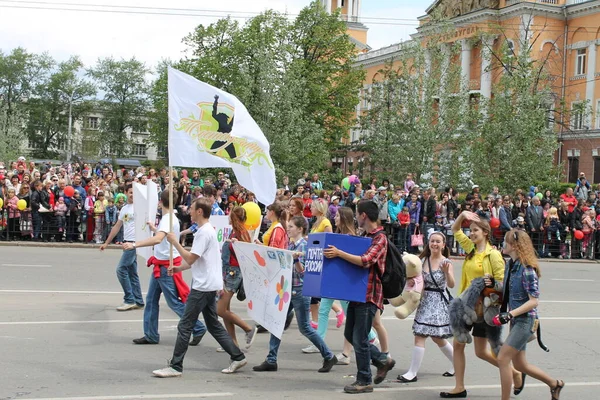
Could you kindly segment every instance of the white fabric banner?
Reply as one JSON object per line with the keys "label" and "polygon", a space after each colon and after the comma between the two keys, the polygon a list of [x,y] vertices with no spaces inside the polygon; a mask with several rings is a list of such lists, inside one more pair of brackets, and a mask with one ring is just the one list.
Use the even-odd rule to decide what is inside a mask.
{"label": "white fabric banner", "polygon": [[274,202],[276,194],[275,170],[270,155],[270,145],[260,128],[250,115],[245,107],[235,96],[209,85],[173,68],[168,69],[169,127],[168,147],[169,151],[169,165],[197,168],[224,167],[232,168],[238,181],[241,185],[254,193],[260,202],[267,205]]}
{"label": "white fabric banner", "polygon": [[287,315],[287,311],[291,301],[293,255],[292,251],[282,250],[266,246],[240,242],[238,241],[233,244],[243,277],[243,283],[247,298],[247,309],[249,317],[261,325],[275,336],[281,339]]}
{"label": "white fabric banner", "polygon": [[[226,240],[230,239],[232,232],[232,227],[229,223],[229,216],[212,215],[209,220],[210,224],[214,227],[217,234],[217,238],[219,243],[219,248],[222,249],[223,244]],[[260,229],[257,229],[253,231],[249,231],[250,235],[253,241],[258,239]],[[260,227],[262,222],[262,216],[258,226]]]}
{"label": "white fabric banner", "polygon": [[[155,224],[158,205],[158,185],[151,181],[147,181],[146,186],[136,182],[133,183],[133,195],[134,211],[136,216],[135,221],[135,240],[139,241],[150,238],[153,234],[146,223],[149,222]],[[142,257],[147,260],[153,255],[153,247],[142,247],[136,249],[137,255]]]}

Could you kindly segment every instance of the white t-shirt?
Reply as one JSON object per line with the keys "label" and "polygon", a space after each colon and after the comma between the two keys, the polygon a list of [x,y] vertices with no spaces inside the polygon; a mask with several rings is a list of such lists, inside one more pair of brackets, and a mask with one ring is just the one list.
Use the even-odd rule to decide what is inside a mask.
{"label": "white t-shirt", "polygon": [[210,223],[206,223],[195,232],[191,253],[200,256],[193,264],[191,268],[193,280],[192,285],[193,289],[204,292],[223,290],[222,265],[219,246],[216,233],[214,228]]}
{"label": "white t-shirt", "polygon": [[135,217],[134,208],[133,204],[126,203],[122,208],[119,213],[119,218],[123,223],[124,241],[135,241]]}
{"label": "white t-shirt", "polygon": [[[166,237],[158,244],[154,246],[154,257],[160,260],[168,260],[170,256],[170,245]],[[167,235],[170,231],[170,213],[164,215],[161,219],[158,227],[156,232],[165,232]],[[178,218],[175,217],[173,223],[173,231],[179,241],[180,235],[180,224]],[[173,248],[173,257],[175,258],[181,256],[175,247]]]}

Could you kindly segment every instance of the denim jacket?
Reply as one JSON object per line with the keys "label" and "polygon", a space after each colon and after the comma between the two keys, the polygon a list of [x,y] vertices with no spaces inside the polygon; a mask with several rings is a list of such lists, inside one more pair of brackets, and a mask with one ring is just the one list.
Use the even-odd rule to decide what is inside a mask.
{"label": "denim jacket", "polygon": [[[230,264],[231,251],[230,247],[231,243],[227,241],[223,243],[221,255],[222,264],[222,268],[223,274],[224,274],[228,273],[230,268],[232,268]],[[233,267],[236,268],[240,268],[238,267]]]}
{"label": "denim jacket", "polygon": [[[505,270],[504,287],[505,289],[504,296],[506,296],[506,289],[510,290],[508,294],[509,295],[508,306],[510,310],[514,310],[529,301],[529,295],[536,298],[539,298],[539,288],[537,275],[533,267],[529,266],[524,266],[518,261],[509,260]],[[537,308],[530,310],[527,315],[534,318],[538,317],[537,312]],[[510,282],[507,281],[510,270]]]}

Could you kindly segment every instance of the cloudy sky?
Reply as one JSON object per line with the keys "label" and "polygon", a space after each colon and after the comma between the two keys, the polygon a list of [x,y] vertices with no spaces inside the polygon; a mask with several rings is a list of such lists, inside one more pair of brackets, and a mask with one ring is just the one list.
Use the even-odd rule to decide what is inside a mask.
{"label": "cloudy sky", "polygon": [[[58,60],[63,60],[74,54],[79,55],[86,65],[91,65],[100,57],[130,58],[134,56],[152,66],[162,58],[180,59],[183,48],[180,40],[199,24],[209,24],[228,14],[252,16],[268,8],[296,15],[301,8],[309,4],[310,0],[228,0],[219,2],[202,0],[174,0],[168,1],[150,0],[0,0],[0,50],[5,53],[16,47],[21,46],[32,52],[47,52]],[[374,49],[407,39],[415,30],[416,18],[422,15],[432,0],[363,0],[362,11],[363,21],[369,28],[369,45]],[[119,8],[130,13],[100,12],[114,5],[137,7],[154,7],[164,9],[132,8]],[[97,11],[75,11],[66,9],[82,9],[87,5]],[[147,15],[139,12],[167,13],[179,15]]]}

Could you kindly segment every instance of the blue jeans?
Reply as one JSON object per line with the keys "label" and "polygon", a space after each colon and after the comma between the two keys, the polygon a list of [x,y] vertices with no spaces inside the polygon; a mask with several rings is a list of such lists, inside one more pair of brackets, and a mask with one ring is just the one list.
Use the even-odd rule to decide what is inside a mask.
{"label": "blue jeans", "polygon": [[[167,305],[181,318],[184,314],[185,306],[183,302],[178,298],[178,293],[176,289],[173,277],[169,276],[166,268],[160,267],[160,278],[154,278],[153,273],[150,279],[149,287],[146,299],[146,304],[144,312],[144,334],[147,340],[151,342],[158,343],[161,337],[158,332],[159,304],[161,293],[164,294]],[[193,330],[193,336],[201,336],[205,334],[207,327],[199,320],[197,320]]]}
{"label": "blue jeans", "polygon": [[377,347],[369,343],[368,335],[371,328],[373,320],[378,309],[376,305],[372,303],[349,303],[346,319],[346,324],[344,334],[345,338],[353,345],[355,353],[358,372],[356,376],[357,381],[363,384],[372,384],[372,377],[370,365],[372,359],[375,365],[381,364],[382,355]]}
{"label": "blue jeans", "polygon": [[39,239],[41,236],[42,220],[40,214],[36,211],[32,211],[32,215],[33,235],[34,239]]}
{"label": "blue jeans", "polygon": [[117,267],[116,271],[118,279],[124,291],[124,303],[131,304],[135,303],[143,307],[144,303],[142,295],[140,282],[137,270],[137,257],[135,249],[123,251],[122,256]]}
{"label": "blue jeans", "polygon": [[[314,345],[318,348],[324,359],[329,360],[335,356],[327,346],[324,341],[310,325],[309,323],[310,315],[310,297],[306,297],[302,295],[302,286],[298,287],[293,287],[292,290],[291,306],[294,308],[300,333],[308,339]],[[269,352],[266,361],[270,363],[276,363],[278,351],[281,341],[280,339],[273,335],[271,335],[269,345]]]}
{"label": "blue jeans", "polygon": [[[329,321],[329,316],[331,308],[335,300],[331,299],[322,298],[319,306],[318,323],[318,327],[317,332],[322,339],[325,339],[328,327]],[[344,313],[348,313],[347,312],[349,301],[339,300]],[[369,341],[375,339],[377,335],[372,328],[369,333]]]}

